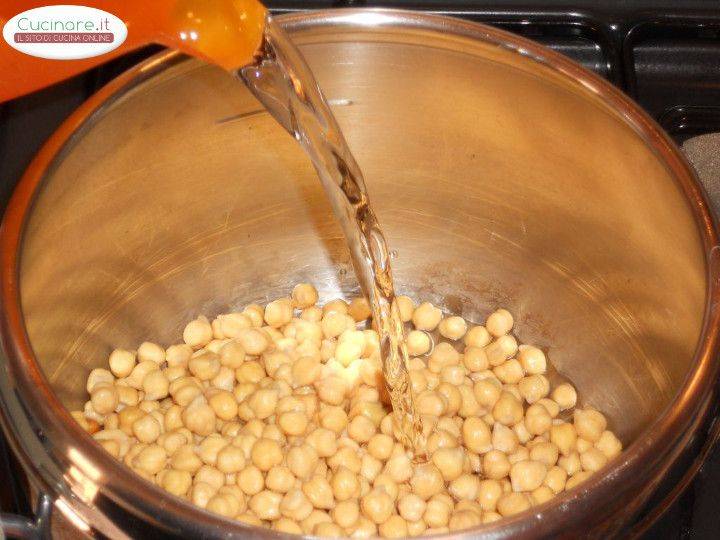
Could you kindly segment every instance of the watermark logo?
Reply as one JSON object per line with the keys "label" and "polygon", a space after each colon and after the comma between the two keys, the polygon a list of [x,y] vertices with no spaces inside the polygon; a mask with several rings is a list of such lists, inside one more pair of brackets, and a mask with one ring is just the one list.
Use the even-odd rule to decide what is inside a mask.
{"label": "watermark logo", "polygon": [[68,60],[88,58],[101,55],[116,49],[124,42],[127,36],[127,28],[122,20],[112,14],[96,8],[72,5],[58,5],[35,8],[25,11],[14,16],[3,26],[3,37],[10,46],[23,53],[36,57],[59,60]]}

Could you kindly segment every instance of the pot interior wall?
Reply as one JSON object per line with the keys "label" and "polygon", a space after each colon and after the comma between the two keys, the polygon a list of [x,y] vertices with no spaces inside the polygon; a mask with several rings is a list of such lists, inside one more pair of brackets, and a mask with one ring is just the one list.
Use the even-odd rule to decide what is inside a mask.
{"label": "pot interior wall", "polygon": [[[344,32],[343,27],[301,32],[298,38],[366,175],[371,196],[396,257],[394,271],[399,290],[481,323],[492,308],[504,305],[516,315],[516,336],[543,347],[559,373],[577,385],[582,400],[608,413],[612,426],[627,443],[671,401],[690,367],[702,319],[705,287],[704,258],[697,229],[682,191],[649,145],[587,88],[569,82],[532,60],[499,48],[427,31],[390,29]],[[112,347],[134,348],[146,339],[167,345],[180,341],[183,324],[200,313],[210,316],[252,302],[288,294],[295,281],[314,281],[325,300],[358,290],[341,235],[310,165],[292,139],[279,128],[241,85],[216,69],[186,60],[141,83],[95,114],[69,143],[47,175],[25,230],[20,273],[22,302],[31,344],[53,388],[69,408],[80,408],[85,400],[84,380],[92,367],[105,366]]]}

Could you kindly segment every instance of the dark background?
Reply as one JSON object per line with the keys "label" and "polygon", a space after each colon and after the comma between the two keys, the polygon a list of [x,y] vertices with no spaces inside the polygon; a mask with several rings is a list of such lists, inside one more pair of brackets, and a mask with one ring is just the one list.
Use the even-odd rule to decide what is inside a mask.
{"label": "dark background", "polygon": [[[390,7],[425,10],[494,25],[535,40],[569,56],[612,82],[637,101],[680,143],[695,135],[720,131],[720,0],[586,1],[446,1],[399,0],[389,1],[276,0],[265,3],[276,12],[343,7]],[[25,97],[0,105],[0,209],[4,208],[15,184],[40,146],[64,119],[88,96],[124,70],[161,49],[151,46],[112,61],[91,71]],[[720,538],[720,450],[715,449],[693,482],[659,520],[642,535],[646,539]],[[28,503],[23,494],[22,480],[12,472],[14,466],[0,435],[0,477],[10,481],[0,483],[0,507],[3,511],[28,512]]]}

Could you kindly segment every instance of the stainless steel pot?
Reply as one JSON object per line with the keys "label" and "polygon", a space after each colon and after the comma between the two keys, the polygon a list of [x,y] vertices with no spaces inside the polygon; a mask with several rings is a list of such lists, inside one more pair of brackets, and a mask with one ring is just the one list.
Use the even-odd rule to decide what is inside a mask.
{"label": "stainless steel pot", "polygon": [[[309,60],[367,177],[371,195],[392,247],[398,288],[477,321],[499,304],[516,313],[518,338],[544,346],[558,373],[576,383],[583,401],[604,410],[628,449],[601,474],[541,507],[482,529],[489,538],[615,534],[633,515],[706,422],[715,392],[718,316],[718,239],[702,193],[679,151],[644,113],[606,82],[536,44],[495,29],[458,20],[401,11],[349,10],[296,15],[282,19]],[[0,380],[3,425],[37,489],[53,496],[56,508],[80,527],[117,537],[154,533],[186,537],[279,536],[213,516],[133,476],[83,433],[66,412],[85,401],[84,379],[91,368],[103,365],[112,346],[132,347],[148,337],[175,343],[186,320],[285,293],[292,282],[313,280],[326,298],[357,290],[346,249],[313,170],[296,145],[243,88],[216,68],[166,52],[123,75],[84,104],[50,140],[27,171],[7,211],[0,239],[3,346]]]}

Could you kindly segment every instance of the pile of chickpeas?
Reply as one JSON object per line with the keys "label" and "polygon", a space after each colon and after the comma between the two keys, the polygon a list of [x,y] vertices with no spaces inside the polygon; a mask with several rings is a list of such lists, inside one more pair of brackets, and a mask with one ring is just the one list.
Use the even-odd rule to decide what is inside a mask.
{"label": "pile of chickpeas", "polygon": [[369,308],[365,299],[333,300],[318,307],[318,293],[311,284],[298,284],[289,296],[209,320],[201,316],[185,326],[182,343],[165,347],[146,341],[136,351],[116,349],[109,356],[109,369],[93,369],[86,382],[90,400],[72,416],[111,454],[165,491],[223,516],[285,532],[333,537],[403,537],[460,530],[495,521],[538,505],[586,480],[621,452],[622,445],[598,410],[578,407],[574,386],[563,382],[551,390],[545,353],[532,345],[520,345],[512,334],[513,316],[503,308],[492,313],[483,326],[475,326],[426,302],[416,306],[408,296],[397,297],[403,321],[412,325],[407,335],[411,384],[427,441],[427,459],[418,463],[401,443],[383,384],[377,332],[368,328]]}

